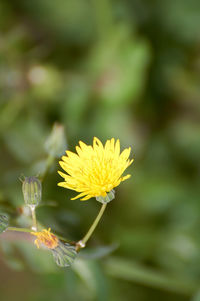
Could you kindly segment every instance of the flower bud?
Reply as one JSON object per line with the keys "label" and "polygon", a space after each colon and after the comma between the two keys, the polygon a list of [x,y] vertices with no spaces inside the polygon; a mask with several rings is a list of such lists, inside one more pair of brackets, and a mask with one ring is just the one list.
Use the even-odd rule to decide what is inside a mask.
{"label": "flower bud", "polygon": [[102,196],[96,197],[96,200],[102,203],[102,204],[106,204],[111,201],[115,198],[115,192],[113,189],[104,197]]}
{"label": "flower bud", "polygon": [[47,139],[45,143],[45,148],[47,153],[53,157],[55,158],[59,158],[64,152],[66,150],[67,146],[65,135],[64,128],[61,124],[55,123],[53,126],[50,136]]}
{"label": "flower bud", "polygon": [[34,242],[38,249],[39,247],[40,249],[40,245],[42,245],[53,253],[53,257],[58,266],[62,267],[66,267],[71,265],[77,256],[76,247],[67,243],[65,243],[59,240],[57,236],[52,233],[51,232],[51,228],[47,229],[43,229],[42,231],[38,232],[32,232],[30,233],[38,238]]}
{"label": "flower bud", "polygon": [[42,187],[41,183],[39,179],[35,177],[25,177],[25,180],[23,181],[22,188],[24,199],[26,205],[35,206],[36,206],[40,203],[41,199],[42,191]]}
{"label": "flower bud", "polygon": [[0,233],[4,232],[7,228],[9,223],[8,222],[8,217],[4,214],[0,214]]}
{"label": "flower bud", "polygon": [[62,243],[64,242],[59,241],[57,248],[51,249],[51,251],[53,255],[54,259],[58,266],[63,267],[67,267],[71,265],[74,261],[77,255],[77,253],[75,247],[67,243]]}

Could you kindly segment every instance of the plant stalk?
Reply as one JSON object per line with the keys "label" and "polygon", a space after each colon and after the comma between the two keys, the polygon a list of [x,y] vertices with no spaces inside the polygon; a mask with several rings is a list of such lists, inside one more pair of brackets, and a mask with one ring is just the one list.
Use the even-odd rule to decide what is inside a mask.
{"label": "plant stalk", "polygon": [[21,228],[13,227],[9,227],[5,230],[7,231],[7,230],[11,231],[24,232],[30,232],[28,233],[32,232],[32,230],[27,228]]}
{"label": "plant stalk", "polygon": [[36,217],[35,206],[33,205],[31,206],[30,206],[32,217],[32,219],[33,223],[32,228],[33,231],[37,231],[37,222]]}
{"label": "plant stalk", "polygon": [[84,248],[87,242],[93,233],[97,226],[106,208],[107,204],[103,204],[101,207],[101,208],[96,218],[89,229],[85,236],[78,242],[77,241],[76,247],[77,245],[77,251],[82,248]]}

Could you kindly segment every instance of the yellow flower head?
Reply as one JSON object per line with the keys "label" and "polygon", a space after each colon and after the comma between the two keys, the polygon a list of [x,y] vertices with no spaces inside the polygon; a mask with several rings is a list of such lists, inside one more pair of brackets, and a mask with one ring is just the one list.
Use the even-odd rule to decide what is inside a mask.
{"label": "yellow flower head", "polygon": [[120,154],[120,145],[119,138],[115,143],[115,139],[107,140],[105,147],[98,138],[94,137],[93,142],[93,146],[87,145],[80,141],[76,149],[77,154],[66,150],[67,155],[62,157],[62,161],[59,162],[60,165],[67,174],[59,171],[58,172],[64,179],[66,181],[58,183],[58,185],[79,192],[77,196],[71,199],[81,198],[81,200],[87,200],[93,197],[106,197],[109,192],[123,181],[129,178],[130,174],[122,177],[124,170],[134,161],[129,159],[131,149],[130,147],[126,149]]}
{"label": "yellow flower head", "polygon": [[47,229],[49,230],[44,229],[40,232],[31,232],[31,234],[37,237],[37,238],[34,243],[36,244],[37,248],[39,248],[39,245],[42,244],[46,246],[46,247],[50,249],[54,249],[58,246],[59,242],[58,238],[53,234],[49,231],[51,231],[51,228]]}

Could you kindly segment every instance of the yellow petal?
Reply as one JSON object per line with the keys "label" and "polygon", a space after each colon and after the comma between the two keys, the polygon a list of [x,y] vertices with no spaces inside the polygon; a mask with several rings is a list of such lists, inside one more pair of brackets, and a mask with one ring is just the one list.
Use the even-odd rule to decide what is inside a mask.
{"label": "yellow petal", "polygon": [[130,177],[130,175],[122,177],[123,173],[126,169],[133,161],[133,159],[129,160],[131,148],[126,148],[120,155],[120,142],[118,138],[115,142],[114,138],[107,140],[104,146],[100,140],[95,136],[93,140],[93,145],[87,145],[83,142],[79,140],[79,146],[76,147],[76,153],[66,151],[66,156],[62,156],[62,161],[58,162],[62,168],[66,173],[58,172],[64,179],[64,182],[60,182],[58,185],[78,192],[79,194],[75,197],[71,199],[81,198],[82,201],[90,199],[92,197],[101,196],[105,196],[108,192]]}

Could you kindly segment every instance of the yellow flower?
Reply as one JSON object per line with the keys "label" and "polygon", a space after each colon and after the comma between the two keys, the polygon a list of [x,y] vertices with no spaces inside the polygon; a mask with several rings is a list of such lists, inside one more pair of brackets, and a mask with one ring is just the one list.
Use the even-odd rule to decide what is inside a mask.
{"label": "yellow flower", "polygon": [[66,267],[71,265],[76,257],[77,253],[76,251],[76,247],[64,242],[60,241],[55,235],[51,233],[51,228],[47,229],[49,230],[43,229],[42,231],[38,232],[32,232],[30,233],[38,238],[34,242],[39,249],[41,243],[45,246],[52,252],[53,256],[54,259],[57,264],[58,265],[62,267]]}
{"label": "yellow flower", "polygon": [[119,139],[115,142],[114,138],[106,141],[105,147],[98,138],[94,137],[93,142],[93,146],[87,145],[80,141],[79,144],[81,146],[76,146],[76,150],[77,154],[69,151],[66,151],[67,156],[63,156],[59,164],[67,174],[59,171],[58,172],[64,179],[66,181],[58,183],[58,185],[79,192],[77,196],[71,199],[81,198],[81,200],[87,200],[93,197],[101,197],[105,198],[109,192],[110,192],[123,181],[129,178],[129,174],[123,177],[122,175],[125,169],[134,161],[129,159],[131,149],[130,147],[126,149],[120,154],[120,144]]}
{"label": "yellow flower", "polygon": [[58,245],[59,241],[57,237],[49,231],[51,231],[51,228],[47,229],[49,230],[44,229],[40,232],[31,232],[31,234],[37,237],[37,238],[34,243],[36,244],[37,248],[39,248],[40,243],[44,245],[48,248],[51,249],[55,249]]}

